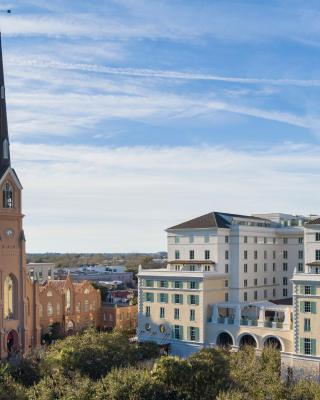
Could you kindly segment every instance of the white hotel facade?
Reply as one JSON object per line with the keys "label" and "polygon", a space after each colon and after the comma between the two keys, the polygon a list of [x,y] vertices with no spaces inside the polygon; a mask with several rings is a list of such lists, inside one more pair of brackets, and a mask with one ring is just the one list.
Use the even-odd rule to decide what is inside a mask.
{"label": "white hotel facade", "polygon": [[[305,322],[301,311],[306,299],[301,296],[320,296],[320,279],[319,283],[319,294],[317,288],[320,269],[320,225],[314,223],[305,217],[278,213],[247,216],[217,212],[213,212],[167,229],[168,241],[168,260],[167,269],[139,270],[139,308],[138,337],[140,341],[152,340],[170,349],[170,353],[185,356],[204,347],[229,344],[236,348],[247,342],[259,349],[270,343],[277,345],[282,352],[283,357],[289,364],[293,358],[320,356],[320,321],[319,323],[319,349],[312,349],[312,354],[306,354],[302,334]],[[308,294],[312,274],[312,294],[305,295],[305,288]],[[318,326],[316,319],[311,326]],[[306,343],[309,347],[308,331]]]}

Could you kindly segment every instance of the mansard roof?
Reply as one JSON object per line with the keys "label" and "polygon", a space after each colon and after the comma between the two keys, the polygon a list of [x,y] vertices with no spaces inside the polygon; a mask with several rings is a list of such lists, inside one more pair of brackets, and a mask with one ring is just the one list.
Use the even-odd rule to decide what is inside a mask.
{"label": "mansard roof", "polygon": [[259,217],[236,214],[233,214],[221,212],[211,212],[201,216],[171,227],[167,230],[176,229],[194,229],[217,228],[230,228],[231,223],[229,219],[236,218],[247,219],[261,221],[267,221]]}

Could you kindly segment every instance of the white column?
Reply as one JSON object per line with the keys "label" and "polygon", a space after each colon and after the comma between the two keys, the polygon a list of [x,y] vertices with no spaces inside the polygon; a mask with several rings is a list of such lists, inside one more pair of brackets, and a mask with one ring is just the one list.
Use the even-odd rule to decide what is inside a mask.
{"label": "white column", "polygon": [[290,317],[291,312],[290,308],[286,308],[286,310],[284,312],[284,316],[283,329],[290,329],[290,322],[291,324]]}
{"label": "white column", "polygon": [[218,304],[213,304],[212,307],[212,315],[211,322],[213,323],[217,323],[218,313]]}
{"label": "white column", "polygon": [[260,327],[264,327],[265,319],[265,309],[264,307],[260,307],[259,312],[258,326]]}
{"label": "white column", "polygon": [[235,325],[239,325],[240,324],[241,314],[241,306],[240,304],[236,306],[235,311]]}

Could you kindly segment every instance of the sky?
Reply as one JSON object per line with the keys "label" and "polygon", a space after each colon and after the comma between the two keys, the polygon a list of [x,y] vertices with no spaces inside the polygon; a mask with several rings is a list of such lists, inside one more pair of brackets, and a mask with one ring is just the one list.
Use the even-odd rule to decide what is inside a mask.
{"label": "sky", "polygon": [[[268,212],[281,212],[307,215],[320,213],[318,184],[320,176],[320,1],[270,0],[98,0],[89,2],[82,0],[17,0],[0,3],[0,14],[12,163],[23,183],[23,210],[28,252],[152,252],[166,249],[166,228],[214,210],[246,214]],[[11,15],[3,12],[8,8],[12,10]]]}

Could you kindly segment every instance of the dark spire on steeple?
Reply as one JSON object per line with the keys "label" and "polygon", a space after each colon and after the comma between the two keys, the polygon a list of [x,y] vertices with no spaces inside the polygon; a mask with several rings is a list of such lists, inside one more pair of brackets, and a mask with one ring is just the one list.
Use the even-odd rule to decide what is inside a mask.
{"label": "dark spire on steeple", "polygon": [[2,52],[1,33],[0,31],[0,175],[10,166],[10,157],[9,142],[8,129],[6,107],[5,92],[4,77],[4,73]]}

